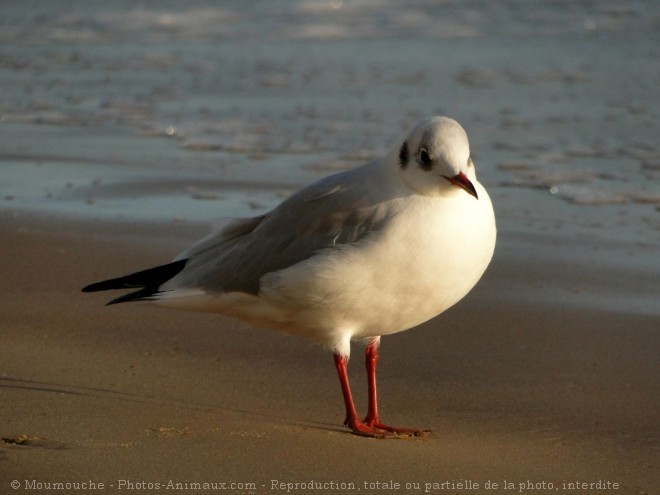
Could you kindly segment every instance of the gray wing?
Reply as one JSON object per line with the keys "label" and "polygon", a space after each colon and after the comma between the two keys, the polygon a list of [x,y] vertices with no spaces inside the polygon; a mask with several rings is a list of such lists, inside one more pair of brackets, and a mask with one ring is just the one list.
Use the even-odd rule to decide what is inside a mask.
{"label": "gray wing", "polygon": [[161,289],[168,290],[184,287],[195,287],[214,292],[240,291],[255,294],[259,292],[259,282],[263,275],[292,266],[309,258],[321,250],[355,242],[369,233],[382,227],[388,220],[391,214],[382,191],[372,186],[373,175],[366,174],[368,165],[354,170],[330,176],[300,191],[286,200],[270,213],[257,217],[233,222],[215,236],[203,240],[185,253],[189,257],[185,269]]}

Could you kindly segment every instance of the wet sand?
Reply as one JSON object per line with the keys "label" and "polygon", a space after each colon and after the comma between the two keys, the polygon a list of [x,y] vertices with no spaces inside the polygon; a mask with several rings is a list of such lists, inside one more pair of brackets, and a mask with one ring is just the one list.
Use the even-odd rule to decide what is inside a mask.
{"label": "wet sand", "polygon": [[[499,255],[478,288],[455,308],[416,329],[383,339],[380,378],[382,414],[390,423],[433,429],[433,435],[423,439],[383,441],[356,437],[341,426],[343,405],[330,354],[306,341],[251,327],[219,316],[177,312],[141,304],[103,307],[107,294],[83,294],[78,291],[85,283],[165,261],[204,231],[191,225],[89,224],[4,214],[0,223],[4,267],[0,285],[0,307],[3,325],[1,403],[0,485],[4,494],[15,479],[24,491],[26,483],[73,482],[103,483],[110,492],[147,487],[141,493],[158,493],[168,483],[245,483],[224,493],[312,493],[302,485],[273,486],[274,480],[285,483],[324,483],[315,493],[346,492],[352,482],[363,493],[489,493],[576,493],[563,483],[610,483],[610,490],[581,489],[589,493],[652,494],[660,488],[657,467],[659,340],[657,316],[497,300],[491,296],[505,280],[528,279],[525,265]],[[359,406],[365,409],[366,389],[360,347],[354,346],[351,372]],[[552,276],[553,265],[538,263],[537,270]],[[45,485],[32,485],[31,493],[46,493]]]}

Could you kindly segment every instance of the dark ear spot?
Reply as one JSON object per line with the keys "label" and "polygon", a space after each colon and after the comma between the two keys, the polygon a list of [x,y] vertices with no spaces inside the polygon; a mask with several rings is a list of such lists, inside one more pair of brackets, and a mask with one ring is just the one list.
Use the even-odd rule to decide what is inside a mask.
{"label": "dark ear spot", "polygon": [[409,152],[407,142],[405,140],[401,147],[399,153],[399,164],[402,169],[405,169],[408,163],[409,159]]}

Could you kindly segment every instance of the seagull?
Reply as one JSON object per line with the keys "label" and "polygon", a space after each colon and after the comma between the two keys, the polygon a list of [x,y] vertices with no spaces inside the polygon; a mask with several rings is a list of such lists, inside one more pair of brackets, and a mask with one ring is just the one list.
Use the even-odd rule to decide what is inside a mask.
{"label": "seagull", "polygon": [[[429,430],[388,426],[381,421],[377,401],[376,372],[381,336],[404,331],[435,317],[462,299],[478,282],[492,258],[496,241],[496,227],[493,207],[485,188],[477,180],[466,133],[457,121],[443,116],[422,120],[383,157],[359,167],[324,178],[296,192],[270,212],[256,217],[231,221],[223,229],[199,241],[167,264],[85,286],[84,293],[122,288],[135,290],[110,301],[108,305],[133,301],[149,301],[169,308],[217,313],[290,334],[307,337],[332,351],[341,387],[346,413],[344,424],[356,435],[379,438],[424,436]],[[348,379],[348,365],[352,341],[364,342],[368,382],[368,412],[362,420],[357,413]]]}

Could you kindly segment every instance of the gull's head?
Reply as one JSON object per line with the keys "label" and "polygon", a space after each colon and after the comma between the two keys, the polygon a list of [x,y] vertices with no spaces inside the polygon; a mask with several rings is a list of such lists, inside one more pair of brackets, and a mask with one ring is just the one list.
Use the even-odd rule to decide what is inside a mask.
{"label": "gull's head", "polygon": [[398,170],[406,184],[417,193],[427,196],[437,196],[449,194],[468,194],[478,199],[477,191],[472,183],[477,179],[471,158],[467,134],[458,122],[446,117],[433,117],[419,122],[395,152]]}

